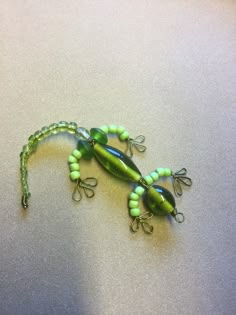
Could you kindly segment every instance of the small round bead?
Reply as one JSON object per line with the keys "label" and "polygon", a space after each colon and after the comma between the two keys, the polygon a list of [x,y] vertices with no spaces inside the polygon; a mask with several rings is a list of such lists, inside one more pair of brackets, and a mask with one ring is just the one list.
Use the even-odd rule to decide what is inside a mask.
{"label": "small round bead", "polygon": [[145,189],[143,187],[139,186],[137,186],[134,191],[134,192],[140,196],[142,196],[143,192],[144,194]]}
{"label": "small round bead", "polygon": [[60,121],[58,125],[59,129],[61,132],[66,131],[68,126],[68,122],[64,121]]}
{"label": "small round bead", "polygon": [[114,134],[117,133],[117,126],[112,124],[108,126],[109,130],[109,134],[110,133]]}
{"label": "small round bead", "polygon": [[104,125],[99,128],[99,129],[103,130],[107,135],[109,131],[109,130],[108,126]]}
{"label": "small round bead", "polygon": [[31,145],[24,145],[22,149],[25,154],[30,154],[31,153],[30,146]]}
{"label": "small round bead", "polygon": [[72,153],[72,154],[75,158],[79,160],[82,156],[81,152],[78,150],[74,150]]}
{"label": "small round bead", "polygon": [[172,172],[171,169],[167,168],[165,168],[164,171],[164,175],[167,177],[171,176]]}
{"label": "small round bead", "polygon": [[119,135],[123,133],[125,131],[125,127],[121,126],[118,126],[117,131],[118,136]]}
{"label": "small round bead", "polygon": [[164,176],[165,175],[165,171],[164,168],[158,168],[157,171],[160,177]]}
{"label": "small round bead", "polygon": [[42,137],[42,132],[41,131],[37,131],[34,133],[34,137],[38,140],[40,140],[41,135]]}
{"label": "small round bead", "polygon": [[141,212],[139,208],[133,208],[131,209],[130,210],[130,214],[132,217],[136,217],[140,215],[140,211]]}
{"label": "small round bead", "polygon": [[57,134],[59,130],[58,128],[58,124],[56,123],[54,123],[49,126],[49,130],[50,130],[52,134]]}
{"label": "small round bead", "polygon": [[31,135],[28,139],[29,144],[30,143],[32,143],[37,140],[36,139],[34,136],[35,135]]}
{"label": "small round bead", "polygon": [[126,131],[125,131],[119,135],[120,140],[123,141],[127,140],[129,137],[129,133]]}
{"label": "small round bead", "polygon": [[148,185],[152,185],[153,184],[153,180],[151,176],[149,175],[148,175],[144,177],[144,179]]}
{"label": "small round bead", "polygon": [[159,177],[158,173],[157,172],[153,172],[149,175],[152,177],[153,181],[157,181]]}
{"label": "small round bead", "polygon": [[70,169],[72,172],[75,171],[79,171],[80,169],[80,167],[78,163],[73,163],[71,164],[70,165]]}
{"label": "small round bead", "polygon": [[77,129],[77,124],[74,122],[70,122],[68,125],[68,132],[71,134],[75,134],[75,133]]}
{"label": "small round bead", "polygon": [[78,162],[77,158],[73,157],[75,156],[70,155],[68,159],[68,162],[71,163],[77,163]]}
{"label": "small round bead", "polygon": [[131,192],[129,196],[129,199],[132,200],[138,201],[140,197],[139,195],[133,192]]}
{"label": "small round bead", "polygon": [[137,208],[139,203],[137,202],[139,201],[130,200],[129,203],[129,208]]}
{"label": "small round bead", "polygon": [[80,172],[78,171],[74,171],[70,172],[70,178],[72,181],[76,180],[80,178]]}

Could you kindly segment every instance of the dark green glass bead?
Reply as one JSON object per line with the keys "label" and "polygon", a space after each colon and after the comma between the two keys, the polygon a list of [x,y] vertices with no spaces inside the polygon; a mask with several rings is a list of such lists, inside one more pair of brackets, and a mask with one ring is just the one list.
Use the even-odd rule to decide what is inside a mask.
{"label": "dark green glass bead", "polygon": [[79,140],[78,143],[77,149],[78,147],[78,149],[81,153],[83,158],[87,160],[90,160],[94,155],[94,151],[90,144],[85,140]]}
{"label": "dark green glass bead", "polygon": [[95,143],[94,148],[94,152],[97,159],[106,170],[115,176],[121,178],[121,179],[135,182],[139,182],[141,178],[141,173],[131,159],[125,154],[119,150],[110,146],[97,143]]}
{"label": "dark green glass bead", "polygon": [[105,132],[102,130],[98,128],[91,128],[90,131],[90,136],[99,143],[102,144],[106,144],[108,142],[108,138]]}
{"label": "dark green glass bead", "polygon": [[165,188],[157,185],[153,185],[152,187],[148,189],[144,196],[144,202],[149,209],[155,214],[163,216],[163,215],[167,215],[173,212],[176,206],[174,196]]}

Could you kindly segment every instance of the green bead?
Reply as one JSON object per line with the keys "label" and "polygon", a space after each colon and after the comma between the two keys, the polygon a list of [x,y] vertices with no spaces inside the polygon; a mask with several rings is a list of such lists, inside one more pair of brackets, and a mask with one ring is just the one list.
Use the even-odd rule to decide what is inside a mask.
{"label": "green bead", "polygon": [[153,180],[151,176],[149,175],[148,175],[144,177],[144,179],[148,185],[152,185],[153,184]]}
{"label": "green bead", "polygon": [[24,145],[22,149],[25,154],[29,155],[31,152],[31,146],[27,144],[28,145]]}
{"label": "green bead", "polygon": [[161,177],[165,175],[165,171],[164,168],[158,168],[157,171],[159,176]]}
{"label": "green bead", "polygon": [[49,130],[50,130],[52,134],[57,134],[59,130],[58,125],[57,123],[54,123],[49,126]]}
{"label": "green bead", "polygon": [[74,122],[70,122],[68,125],[68,132],[71,134],[75,134],[75,133],[77,129],[77,124]]}
{"label": "green bead", "polygon": [[123,133],[125,131],[125,127],[121,126],[118,126],[117,131],[118,136],[119,135]]}
{"label": "green bead", "polygon": [[124,141],[128,139],[129,137],[129,133],[127,131],[123,131],[125,132],[121,133],[119,137],[121,141]]}
{"label": "green bead", "polygon": [[78,143],[78,149],[81,153],[83,158],[87,160],[90,160],[94,155],[94,151],[92,147],[90,145],[86,140],[79,140]]}
{"label": "green bead", "polygon": [[74,150],[72,153],[72,154],[75,158],[79,160],[82,156],[81,152],[78,150]]}
{"label": "green bead", "polygon": [[38,140],[42,140],[49,136],[51,133],[51,132],[48,127],[43,127],[41,130],[41,135]]}
{"label": "green bead", "polygon": [[140,196],[142,196],[145,191],[145,189],[143,187],[139,186],[138,185],[135,189],[135,193],[139,195]]}
{"label": "green bead", "polygon": [[141,174],[137,167],[131,159],[125,154],[119,150],[113,147],[106,145],[102,145],[98,143],[97,142],[94,146],[94,151],[96,159],[98,160],[105,169],[115,176],[125,180],[137,182],[141,179]]}
{"label": "green bead", "polygon": [[131,208],[130,211],[130,215],[133,217],[138,217],[139,216],[141,211],[140,210],[139,208]]}
{"label": "green bead", "polygon": [[40,139],[42,136],[42,132],[41,131],[37,131],[34,133],[34,137],[38,140],[40,141],[42,139]]}
{"label": "green bead", "polygon": [[133,192],[131,192],[129,196],[129,199],[132,200],[138,201],[140,197],[139,195]]}
{"label": "green bead", "polygon": [[171,176],[172,172],[171,169],[167,168],[165,168],[164,171],[164,176],[168,177]]}
{"label": "green bead", "polygon": [[112,124],[108,126],[109,130],[109,133],[113,134],[117,133],[117,126]]}
{"label": "green bead", "polygon": [[70,169],[72,172],[75,171],[79,171],[80,169],[80,167],[78,163],[71,163],[70,165]]}
{"label": "green bead", "polygon": [[72,171],[70,174],[70,178],[72,181],[76,180],[80,178],[80,172],[78,171]]}
{"label": "green bead", "polygon": [[157,172],[153,172],[149,175],[152,177],[153,181],[157,181],[159,177],[158,173]]}
{"label": "green bead", "polygon": [[99,143],[101,144],[105,144],[109,141],[108,140],[106,133],[102,130],[98,128],[92,128],[91,127],[90,132],[91,137]]}
{"label": "green bead", "polygon": [[104,125],[99,128],[99,129],[103,130],[107,135],[109,131],[109,130],[108,126]]}
{"label": "green bead", "polygon": [[75,156],[70,155],[68,159],[68,162],[71,163],[77,163],[78,162],[77,158],[73,157]]}
{"label": "green bead", "polygon": [[63,132],[67,130],[68,126],[68,122],[64,121],[60,121],[58,125],[60,131]]}
{"label": "green bead", "polygon": [[137,208],[139,203],[137,202],[139,201],[130,200],[129,203],[129,208]]}
{"label": "green bead", "polygon": [[28,139],[28,142],[31,143],[32,143],[37,140],[34,136],[35,135],[31,135]]}

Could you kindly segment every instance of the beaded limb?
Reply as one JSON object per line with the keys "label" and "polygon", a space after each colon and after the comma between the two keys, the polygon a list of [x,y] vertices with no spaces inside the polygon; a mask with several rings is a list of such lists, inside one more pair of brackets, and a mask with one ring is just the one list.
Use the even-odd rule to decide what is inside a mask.
{"label": "beaded limb", "polygon": [[70,177],[71,181],[77,182],[76,183],[72,196],[72,199],[77,202],[79,202],[82,198],[81,190],[82,188],[85,194],[88,198],[92,198],[95,194],[93,187],[97,186],[97,181],[95,178],[91,177],[87,177],[86,179],[82,180],[80,174],[80,168],[79,161],[82,157],[82,154],[80,150],[74,150],[70,156],[69,156],[68,160],[70,172]]}
{"label": "beaded limb", "polygon": [[119,140],[123,142],[126,141],[127,143],[127,147],[126,152],[128,156],[132,158],[133,154],[133,146],[137,151],[142,152],[143,152],[146,150],[146,146],[143,145],[145,138],[143,135],[140,135],[135,138],[130,138],[128,131],[122,126],[117,126],[112,124],[107,126],[105,125],[101,126],[100,129],[104,131],[107,135],[110,134],[115,134],[118,136]]}
{"label": "beaded limb", "polygon": [[[140,197],[142,196],[145,191],[145,190],[143,187],[139,186],[134,189],[134,190],[129,196],[129,202],[130,214],[133,218],[134,217],[140,216],[140,209],[138,206]],[[171,176],[172,171],[168,168],[159,168],[154,171],[150,173],[151,174],[144,177],[145,183],[149,186],[150,186],[160,178],[158,177],[165,176]]]}
{"label": "beaded limb", "polygon": [[44,127],[40,130],[35,132],[34,135],[29,136],[28,142],[27,144],[23,146],[22,151],[20,154],[20,166],[21,178],[22,194],[23,192],[22,199],[22,205],[25,210],[28,206],[28,200],[31,194],[30,195],[27,179],[27,163],[30,156],[36,149],[39,142],[43,140],[52,135],[65,132],[72,134],[76,134],[77,126],[78,125],[74,122],[70,122],[70,123],[63,121],[60,122],[51,124],[49,127]]}
{"label": "beaded limb", "polygon": [[[129,208],[130,216],[135,218],[131,224],[131,229],[134,233],[138,231],[140,224],[145,232],[151,234],[153,231],[153,227],[145,221],[150,219],[154,215],[150,212],[146,212],[142,214],[139,206],[139,201],[143,194],[144,194],[145,190],[142,186],[137,186],[134,191],[130,193],[129,198]],[[179,183],[182,183],[188,186],[191,186],[192,182],[190,178],[184,177],[186,174],[186,169],[183,169],[175,173],[174,174],[170,168],[158,168],[152,172],[148,175],[143,178],[145,186],[150,187],[153,183],[157,181],[162,177],[173,177],[174,180],[173,185],[175,193],[177,188],[180,191],[182,196],[182,189]],[[178,211],[175,207],[171,214],[175,219],[178,223],[182,223],[184,220],[184,215]]]}

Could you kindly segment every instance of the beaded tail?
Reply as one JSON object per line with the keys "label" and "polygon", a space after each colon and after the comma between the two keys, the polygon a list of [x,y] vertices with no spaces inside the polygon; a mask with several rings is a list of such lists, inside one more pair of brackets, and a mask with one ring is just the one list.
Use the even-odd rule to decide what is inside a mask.
{"label": "beaded tail", "polygon": [[74,122],[70,122],[70,123],[63,121],[60,122],[51,124],[49,127],[44,127],[40,130],[35,132],[34,134],[29,137],[28,142],[27,144],[23,146],[22,151],[20,154],[20,168],[21,176],[22,198],[22,205],[24,209],[28,208],[28,201],[30,197],[30,195],[27,177],[28,173],[27,168],[27,164],[28,160],[32,153],[36,151],[37,146],[39,142],[48,137],[52,135],[55,135],[59,133],[64,133],[66,132],[70,134],[76,134],[76,131],[78,127],[76,123]]}

